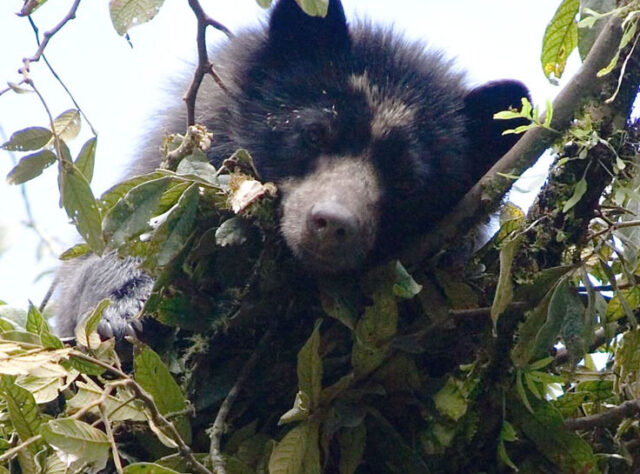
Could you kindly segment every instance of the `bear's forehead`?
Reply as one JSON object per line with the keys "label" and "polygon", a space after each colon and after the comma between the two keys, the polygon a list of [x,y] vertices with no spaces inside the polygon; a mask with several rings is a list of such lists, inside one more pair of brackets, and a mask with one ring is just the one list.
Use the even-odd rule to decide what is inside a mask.
{"label": "bear's forehead", "polygon": [[[429,101],[429,97],[423,97],[423,103],[415,103],[405,89],[388,83],[372,80],[370,75],[366,71],[345,75],[340,81],[332,80],[324,84],[320,78],[314,78],[305,85],[298,83],[284,85],[280,91],[271,91],[272,97],[277,99],[277,103],[272,106],[265,106],[264,114],[270,124],[295,121],[301,119],[323,118],[336,120],[354,115],[369,121],[372,138],[384,138],[385,134],[396,128],[411,127],[419,114],[418,108]],[[299,92],[306,87],[310,87],[303,95]]]}
{"label": "bear's forehead", "polygon": [[371,81],[366,71],[361,74],[352,74],[349,78],[349,86],[354,92],[363,94],[365,98],[372,115],[371,120],[371,131],[373,139],[380,138],[384,138],[392,129],[408,127],[415,121],[416,113],[415,109],[404,98],[397,94],[397,89],[390,89],[379,85]]}

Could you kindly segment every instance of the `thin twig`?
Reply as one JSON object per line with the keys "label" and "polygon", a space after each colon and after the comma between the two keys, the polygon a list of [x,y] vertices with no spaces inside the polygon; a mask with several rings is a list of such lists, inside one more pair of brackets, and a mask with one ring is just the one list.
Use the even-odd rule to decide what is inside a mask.
{"label": "thin twig", "polygon": [[76,358],[99,366],[122,379],[109,384],[109,392],[103,392],[107,394],[117,386],[123,386],[130,387],[137,399],[141,400],[148,409],[149,413],[154,424],[159,427],[176,443],[179,453],[193,470],[201,474],[213,474],[193,456],[192,450],[185,442],[173,424],[164,416],[159,411],[152,397],[132,378],[120,370],[104,362],[77,351],[70,352],[70,357]]}
{"label": "thin twig", "polygon": [[137,397],[146,405],[153,422],[158,426],[177,444],[179,453],[185,460],[192,470],[202,474],[214,474],[195,458],[191,449],[184,441],[174,425],[165,417],[159,412],[152,397],[136,382],[129,377],[126,381],[126,385],[130,387],[135,393]]}
{"label": "thin twig", "polygon": [[68,13],[64,16],[62,20],[50,30],[46,31],[43,35],[43,39],[34,55],[29,58],[24,58],[23,61],[25,69],[25,72],[28,72],[30,63],[39,61],[49,41],[66,23],[75,18],[77,10],[81,0],[75,0]]}
{"label": "thin twig", "polygon": [[117,474],[122,474],[123,470],[118,450],[109,419],[108,418],[106,413],[104,404],[102,402],[99,406],[101,416],[107,437],[111,445],[112,456]]}
{"label": "thin twig", "polygon": [[184,97],[187,108],[187,126],[195,125],[195,109],[197,93],[206,74],[210,74],[218,85],[226,92],[228,92],[221,79],[214,70],[213,64],[209,61],[206,42],[206,30],[207,26],[211,26],[227,35],[228,38],[233,37],[232,33],[223,25],[210,17],[205,13],[198,0],[188,0],[189,4],[197,19],[197,40],[198,62],[192,81]]}
{"label": "thin twig", "polygon": [[74,350],[68,355],[72,358],[78,359],[82,361],[91,363],[105,369],[108,372],[122,379],[128,379],[129,377],[127,374],[120,370],[107,363],[100,360],[87,355],[77,350]]}
{"label": "thin twig", "polygon": [[45,309],[53,294],[56,287],[58,283],[58,277],[56,276],[49,287],[40,304],[38,308],[38,310],[42,313]]}
{"label": "thin twig", "polygon": [[36,94],[40,100],[46,112],[49,119],[50,127],[52,134],[53,134],[54,144],[57,154],[57,158],[60,163],[63,158],[60,144],[60,140],[54,126],[54,120],[49,108],[44,98],[35,85],[32,79],[28,78],[27,77],[26,82],[33,90]]}
{"label": "thin twig", "polygon": [[[90,128],[94,136],[97,136],[97,132],[93,126],[91,122],[80,106],[71,92],[66,85],[62,80],[49,62],[43,52],[41,56],[54,78],[57,80],[68,96],[78,111],[82,116],[87,124]],[[31,16],[29,16],[28,19],[31,26],[35,34],[36,42],[39,47],[41,44],[39,34],[39,29],[35,24]]]}
{"label": "thin twig", "polygon": [[1,464],[11,459],[16,455],[23,449],[41,440],[43,436],[39,435],[36,435],[30,438],[29,438],[15,447],[10,449],[3,453],[0,457],[0,464]]}
{"label": "thin twig", "polygon": [[[481,307],[477,308],[454,310],[450,310],[449,315],[456,318],[462,318],[484,316],[489,316],[491,311],[491,307]],[[512,302],[509,306],[510,309],[515,309],[526,308],[528,304],[527,302]]]}
{"label": "thin twig", "polygon": [[592,235],[587,238],[591,240],[598,237],[602,235],[613,231],[613,230],[631,227],[640,226],[640,220],[631,220],[629,221],[613,222],[609,224],[609,227]]}
{"label": "thin twig", "polygon": [[224,427],[232,406],[243,388],[259,359],[263,355],[267,348],[273,331],[270,329],[265,332],[256,348],[249,359],[244,365],[235,383],[220,406],[213,424],[210,429],[210,449],[209,453],[211,458],[213,468],[216,474],[226,474],[226,470],[220,447],[221,438],[224,432]]}

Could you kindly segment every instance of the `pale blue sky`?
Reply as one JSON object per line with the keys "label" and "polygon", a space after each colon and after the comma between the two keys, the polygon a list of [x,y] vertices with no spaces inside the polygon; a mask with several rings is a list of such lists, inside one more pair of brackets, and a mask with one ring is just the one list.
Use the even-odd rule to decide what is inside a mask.
{"label": "pale blue sky", "polygon": [[[84,0],[75,19],[54,37],[46,51],[50,60],[100,134],[93,186],[96,196],[118,180],[120,170],[135,150],[136,137],[144,132],[144,124],[153,110],[161,106],[163,98],[162,78],[187,69],[194,52],[194,19],[185,0],[167,0],[158,17],[150,23],[131,30],[132,49],[111,27],[106,1]],[[557,93],[558,88],[548,84],[541,71],[539,61],[541,39],[546,25],[560,2],[555,0],[344,0],[348,18],[364,17],[393,26],[409,38],[423,40],[455,57],[460,67],[468,71],[472,84],[507,77],[520,79],[530,87],[535,101],[542,104]],[[0,237],[10,248],[0,255],[0,299],[24,307],[28,298],[39,303],[51,280],[49,275],[35,282],[38,275],[54,268],[57,262],[51,257],[38,258],[36,246],[38,239],[32,231],[20,225],[25,215],[19,187],[6,185],[4,177],[12,167],[10,155],[0,150]],[[27,21],[14,15],[22,5],[22,0],[3,0],[0,4],[0,81],[17,81],[22,57],[29,56],[36,50],[33,34]],[[70,245],[76,238],[64,212],[58,208],[55,169],[26,185],[36,221],[45,233]],[[0,95],[0,131],[7,135],[27,125],[47,125],[47,119],[35,95]],[[251,0],[201,0],[210,15],[237,32],[244,26],[257,24],[266,14]],[[42,63],[32,67],[32,77],[45,96],[54,115],[73,106]],[[66,11],[72,0],[50,1],[36,13],[35,20],[42,32],[52,27]],[[90,135],[87,126],[74,144],[77,149]],[[222,35],[211,32],[208,37],[222,39]]]}

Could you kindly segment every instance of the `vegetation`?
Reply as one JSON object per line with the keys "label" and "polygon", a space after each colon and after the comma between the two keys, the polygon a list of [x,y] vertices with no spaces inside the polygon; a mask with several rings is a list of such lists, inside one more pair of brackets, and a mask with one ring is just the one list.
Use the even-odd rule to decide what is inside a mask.
{"label": "vegetation", "polygon": [[[16,185],[38,177],[48,166],[57,166],[62,204],[86,242],[63,253],[63,261],[92,252],[138,256],[157,283],[143,313],[161,323],[129,348],[98,339],[96,329],[108,299],[87,316],[72,342],[57,338],[47,324],[45,305],[24,310],[0,306],[0,472],[46,473],[111,471],[132,473],[287,473],[564,472],[570,473],[633,472],[640,466],[640,217],[640,124],[630,118],[640,79],[638,43],[639,1],[563,0],[545,34],[541,56],[543,69],[551,81],[562,75],[568,56],[577,49],[585,63],[542,117],[525,101],[521,110],[499,113],[497,119],[527,116],[531,125],[513,131],[524,135],[439,227],[395,260],[369,271],[359,279],[312,280],[282,250],[275,219],[276,186],[260,182],[248,152],[241,149],[215,170],[203,153],[212,137],[205,128],[191,123],[185,134],[167,137],[164,169],[119,183],[96,200],[90,188],[97,140],[91,138],[73,158],[66,144],[77,136],[83,113],[76,107],[53,117],[29,72],[29,63],[40,60],[49,40],[74,17],[77,0],[55,28],[44,35],[36,56],[25,59],[21,80],[0,93],[34,91],[51,117],[49,126],[17,130],[1,148],[25,154],[6,179]],[[458,251],[469,230],[499,206],[513,180],[551,146],[555,157],[548,181],[527,214],[513,205],[502,206],[500,232],[470,260]],[[112,20],[120,35],[139,22],[152,19],[163,1],[111,1]],[[208,68],[202,54],[187,103],[193,108],[198,85]],[[198,19],[202,42],[206,26],[224,29],[189,0]],[[298,1],[310,14],[322,15],[327,8],[324,0]],[[23,14],[28,16],[46,0],[25,3]]]}

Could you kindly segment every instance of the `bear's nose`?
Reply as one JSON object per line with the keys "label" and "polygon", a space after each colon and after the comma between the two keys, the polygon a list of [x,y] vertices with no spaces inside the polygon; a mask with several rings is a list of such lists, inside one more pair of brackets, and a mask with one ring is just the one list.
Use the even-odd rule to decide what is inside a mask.
{"label": "bear's nose", "polygon": [[340,204],[334,201],[323,201],[313,205],[309,211],[307,218],[307,227],[311,234],[318,242],[321,246],[339,246],[347,244],[355,235],[357,231],[357,221],[354,215],[350,211]]}

